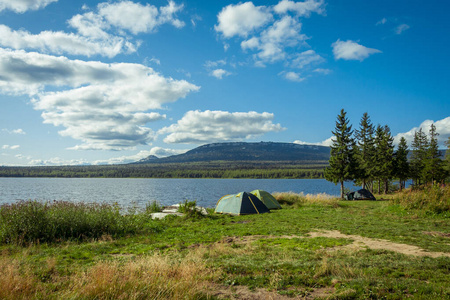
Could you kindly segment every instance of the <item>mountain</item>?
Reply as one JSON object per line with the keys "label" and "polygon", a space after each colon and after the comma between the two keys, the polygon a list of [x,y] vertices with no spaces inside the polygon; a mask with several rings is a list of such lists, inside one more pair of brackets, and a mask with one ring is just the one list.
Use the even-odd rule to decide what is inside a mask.
{"label": "mountain", "polygon": [[330,147],[311,145],[302,145],[291,143],[265,142],[255,143],[235,142],[229,143],[216,143],[204,145],[191,150],[183,154],[160,158],[155,159],[153,155],[136,162],[138,163],[177,163],[194,162],[217,161],[319,161],[328,160],[330,156]]}

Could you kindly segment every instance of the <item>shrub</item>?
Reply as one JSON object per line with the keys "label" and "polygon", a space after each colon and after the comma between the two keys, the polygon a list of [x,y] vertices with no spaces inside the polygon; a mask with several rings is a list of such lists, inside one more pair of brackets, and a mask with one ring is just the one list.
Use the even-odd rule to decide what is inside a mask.
{"label": "shrub", "polygon": [[182,203],[180,203],[178,210],[178,212],[185,214],[186,217],[189,218],[199,218],[204,216],[201,208],[197,207],[197,204],[195,200],[194,201],[190,201],[186,200]]}
{"label": "shrub", "polygon": [[145,208],[145,212],[148,214],[151,213],[162,212],[163,208],[163,207],[160,203],[155,200],[146,204]]}
{"label": "shrub", "polygon": [[142,227],[144,220],[134,215],[121,215],[119,205],[114,205],[94,203],[90,204],[84,203],[76,203],[65,201],[42,202],[29,200],[30,201],[23,201],[13,204],[7,204],[0,206],[0,243],[12,243],[22,245],[33,243],[46,242],[52,242],[64,240],[82,240],[88,238],[98,238],[105,234],[110,235],[121,235],[135,232]]}

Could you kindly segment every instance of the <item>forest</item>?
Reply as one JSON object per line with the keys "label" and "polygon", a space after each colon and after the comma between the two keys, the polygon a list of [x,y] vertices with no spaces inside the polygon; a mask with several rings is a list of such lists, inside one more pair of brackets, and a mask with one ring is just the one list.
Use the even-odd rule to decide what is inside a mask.
{"label": "forest", "polygon": [[105,178],[259,178],[264,179],[297,178],[323,178],[324,174],[323,169],[328,165],[328,161],[284,161],[286,162],[270,161],[257,162],[251,161],[213,161],[209,162],[168,163],[160,164],[138,164],[116,165],[86,166],[51,166],[29,167],[0,167],[0,177],[57,177],[80,178],[92,178],[96,177]]}
{"label": "forest", "polygon": [[364,113],[360,121],[358,129],[353,131],[344,109],[342,109],[336,120],[336,126],[333,132],[333,143],[331,147],[329,166],[325,168],[324,176],[328,181],[341,184],[341,199],[344,195],[343,181],[352,181],[373,192],[376,187],[378,194],[388,192],[394,178],[399,180],[399,189],[404,188],[406,180],[412,179],[415,187],[433,183],[443,183],[448,179],[450,171],[450,136],[446,142],[447,148],[445,156],[439,149],[437,136],[439,135],[434,124],[431,124],[428,135],[421,128],[415,132],[410,149],[405,138],[401,137],[396,148],[394,144],[394,139],[388,125],[380,125],[374,126],[368,114]]}

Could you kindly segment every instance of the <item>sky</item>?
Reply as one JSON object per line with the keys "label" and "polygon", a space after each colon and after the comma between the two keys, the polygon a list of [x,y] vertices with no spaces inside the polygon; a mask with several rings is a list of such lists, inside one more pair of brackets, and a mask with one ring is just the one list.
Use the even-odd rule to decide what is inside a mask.
{"label": "sky", "polygon": [[366,111],[374,125],[388,125],[397,142],[402,135],[411,143],[415,131],[422,128],[427,134],[432,123],[436,125],[441,148],[450,135],[450,35],[449,0],[387,0],[367,1],[355,0],[207,1],[196,0],[144,1],[0,0],[0,165],[11,166],[102,164],[129,163],[151,155],[162,157],[181,153],[204,144],[236,141],[255,142],[266,141],[329,145],[337,116],[343,108],[355,130]]}

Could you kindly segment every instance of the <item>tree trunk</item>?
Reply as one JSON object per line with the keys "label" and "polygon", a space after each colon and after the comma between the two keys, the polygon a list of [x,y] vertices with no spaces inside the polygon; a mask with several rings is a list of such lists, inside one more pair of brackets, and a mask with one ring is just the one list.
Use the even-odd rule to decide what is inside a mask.
{"label": "tree trunk", "polygon": [[381,181],[379,178],[378,183],[378,194],[381,194]]}
{"label": "tree trunk", "polygon": [[385,185],[384,194],[386,195],[388,192],[388,187],[389,189],[388,182],[389,184],[388,180],[385,180]]}
{"label": "tree trunk", "polygon": [[344,181],[341,180],[340,183],[341,199],[344,199]]}

